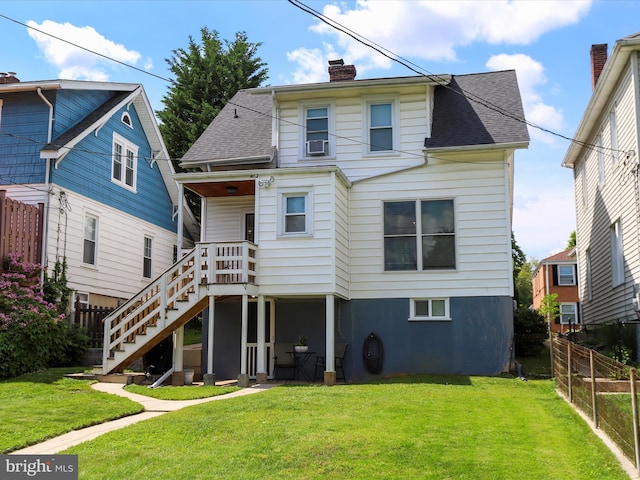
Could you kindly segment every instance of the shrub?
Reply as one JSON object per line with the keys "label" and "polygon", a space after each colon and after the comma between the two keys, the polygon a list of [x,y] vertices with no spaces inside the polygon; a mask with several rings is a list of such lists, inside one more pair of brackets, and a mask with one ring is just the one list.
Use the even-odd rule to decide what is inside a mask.
{"label": "shrub", "polygon": [[6,378],[55,366],[69,364],[85,351],[88,339],[79,332],[67,326],[66,316],[57,312],[56,305],[46,301],[39,287],[40,269],[38,265],[21,261],[17,256],[11,254],[5,262],[5,270],[0,277],[0,378]]}
{"label": "shrub", "polygon": [[543,350],[545,341],[548,337],[548,326],[543,316],[536,311],[525,308],[518,308],[514,313],[514,329],[515,351],[516,357],[538,356]]}

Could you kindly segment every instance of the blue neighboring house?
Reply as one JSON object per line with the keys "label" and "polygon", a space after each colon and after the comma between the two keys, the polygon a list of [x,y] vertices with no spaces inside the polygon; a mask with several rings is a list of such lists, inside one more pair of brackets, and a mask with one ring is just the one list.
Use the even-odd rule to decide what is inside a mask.
{"label": "blue neighboring house", "polygon": [[[45,203],[43,266],[50,272],[57,261],[67,260],[67,284],[74,292],[73,299],[86,304],[114,307],[143,288],[174,262],[178,250],[177,233],[183,231],[183,246],[190,246],[199,234],[195,218],[180,199],[178,186],[172,178],[174,170],[162,139],[151,107],[141,84],[56,80],[20,82],[14,75],[1,74],[0,79],[0,187],[8,197],[30,204]],[[178,208],[183,208],[184,222],[184,228],[178,228]]]}

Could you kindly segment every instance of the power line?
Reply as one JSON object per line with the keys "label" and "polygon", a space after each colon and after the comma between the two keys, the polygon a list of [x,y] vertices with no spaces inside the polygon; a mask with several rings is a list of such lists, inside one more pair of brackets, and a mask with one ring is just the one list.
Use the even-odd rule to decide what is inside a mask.
{"label": "power line", "polygon": [[[473,93],[460,88],[460,92],[452,88],[445,79],[438,75],[434,74],[412,62],[379,45],[363,36],[353,31],[336,21],[315,10],[302,2],[298,0],[288,0],[289,3],[309,14],[338,31],[347,35],[356,41],[376,51],[387,58],[397,63],[422,76],[424,76],[434,81],[439,85],[467,98],[488,108],[531,127],[546,133],[550,134],[592,150],[599,148],[603,148],[587,142],[579,141],[572,137],[567,136],[533,123],[512,113]],[[618,152],[627,155],[628,151],[605,148],[613,152]]]}
{"label": "power line", "polygon": [[73,46],[103,58],[130,68],[173,84],[171,80],[140,68],[126,63],[90,49],[59,37],[26,24],[2,14],[0,14],[0,17],[37,32]]}
{"label": "power line", "polygon": [[[423,76],[443,87],[448,89],[500,114],[531,127],[558,137],[592,150],[603,148],[593,144],[578,141],[572,138],[537,125],[506,110],[473,93],[460,88],[460,92],[451,87],[448,82],[441,76],[433,73],[379,45],[363,36],[353,31],[297,0],[287,0],[294,6],[311,15],[335,29],[347,35],[362,44],[376,51],[387,58],[407,68],[418,75]],[[147,71],[56,36],[4,15],[0,13],[0,17],[12,22],[83,50],[155,78],[174,84],[173,80]],[[248,107],[230,101],[226,102],[239,108],[252,109]],[[333,135],[337,138],[343,138],[357,143],[368,144],[350,138]],[[403,153],[418,156],[423,155],[405,151],[393,150],[399,153]],[[604,148],[613,152],[617,151],[626,155],[627,151]],[[291,122],[287,122],[296,126],[307,127]],[[104,155],[104,152],[87,152],[96,153]],[[256,112],[265,115],[263,112]]]}

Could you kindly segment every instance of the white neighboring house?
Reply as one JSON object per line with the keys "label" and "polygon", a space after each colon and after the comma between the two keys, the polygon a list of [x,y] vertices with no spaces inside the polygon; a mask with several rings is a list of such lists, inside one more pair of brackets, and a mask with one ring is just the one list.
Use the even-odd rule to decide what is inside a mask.
{"label": "white neighboring house", "polygon": [[565,155],[562,165],[573,169],[575,194],[580,304],[583,324],[622,324],[638,321],[640,286],[639,230],[640,200],[638,177],[638,160],[640,125],[640,33],[617,40],[609,57],[606,44],[592,45],[591,54],[593,94],[586,108],[572,144]]}
{"label": "white neighboring house", "polygon": [[[330,61],[330,82],[250,89],[238,92],[186,154],[181,163],[192,171],[174,176],[180,185],[202,197],[202,242],[185,257],[184,267],[158,283],[167,285],[167,295],[151,296],[136,300],[174,305],[179,313],[154,316],[153,322],[167,331],[204,307],[204,370],[214,377],[264,380],[280,374],[273,364],[276,344],[292,345],[300,335],[308,336],[310,353],[297,360],[309,362],[295,373],[332,383],[336,381],[335,345],[349,343],[343,366],[349,381],[363,381],[383,375],[421,373],[498,374],[508,365],[513,337],[513,294],[511,232],[514,151],[529,145],[515,71],[474,74],[355,80],[355,66]],[[105,347],[105,371],[117,370],[137,355],[135,348],[107,356],[124,344],[115,342]],[[182,288],[170,278],[197,278],[185,291],[185,305],[176,304],[174,292]],[[318,373],[314,368],[315,355],[328,359]],[[135,313],[118,320],[124,325],[139,313]]]}

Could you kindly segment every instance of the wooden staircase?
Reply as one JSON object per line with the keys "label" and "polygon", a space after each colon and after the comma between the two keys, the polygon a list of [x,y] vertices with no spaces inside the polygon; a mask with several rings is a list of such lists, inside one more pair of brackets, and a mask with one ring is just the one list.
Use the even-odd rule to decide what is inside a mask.
{"label": "wooden staircase", "polygon": [[183,326],[208,306],[208,296],[213,295],[234,295],[247,293],[247,286],[256,286],[256,246],[250,242],[200,243],[154,281],[104,319],[103,364],[95,369],[96,373],[105,374],[120,372],[150,350],[177,329]]}

